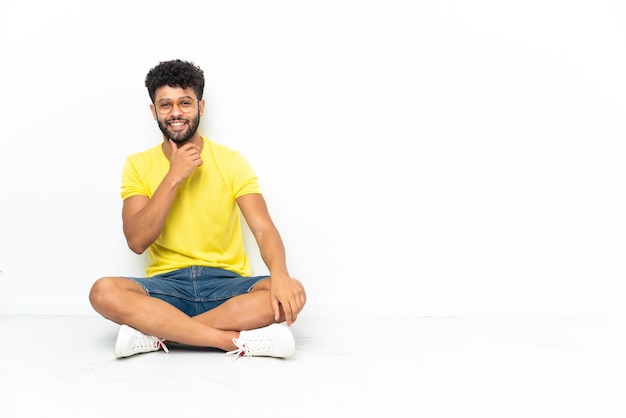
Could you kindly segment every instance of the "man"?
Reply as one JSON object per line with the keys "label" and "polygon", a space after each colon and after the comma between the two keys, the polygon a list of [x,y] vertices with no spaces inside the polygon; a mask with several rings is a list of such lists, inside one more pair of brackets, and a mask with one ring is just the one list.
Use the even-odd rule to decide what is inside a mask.
{"label": "man", "polygon": [[[270,216],[255,174],[245,159],[237,152],[201,136],[197,131],[205,105],[203,98],[204,72],[191,62],[173,60],[160,63],[148,72],[145,83],[152,102],[151,111],[163,135],[163,142],[157,146],[129,157],[123,168],[121,189],[123,230],[130,249],[139,255],[148,249],[149,261],[145,278],[103,277],[94,282],[89,297],[93,308],[104,317],[121,325],[115,347],[115,356],[119,358],[162,349],[168,352],[165,342],[175,342],[188,345],[218,348],[236,355],[288,357],[294,353],[295,343],[289,328],[305,305],[306,295],[302,284],[288,274],[283,243]],[[251,277],[251,266],[244,250],[240,213],[252,231],[270,275]]]}

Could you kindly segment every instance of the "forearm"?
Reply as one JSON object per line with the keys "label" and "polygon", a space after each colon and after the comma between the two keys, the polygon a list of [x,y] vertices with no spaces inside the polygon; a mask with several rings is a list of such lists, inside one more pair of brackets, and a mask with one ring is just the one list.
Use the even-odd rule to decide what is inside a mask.
{"label": "forearm", "polygon": [[278,232],[275,228],[269,230],[264,232],[257,237],[257,241],[261,256],[270,273],[273,278],[290,277],[287,269],[285,248],[282,240]]}
{"label": "forearm", "polygon": [[294,322],[306,302],[306,295],[302,284],[297,280],[291,277],[287,270],[285,251],[283,243],[278,232],[274,228],[263,234],[258,241],[262,257],[270,272],[271,288],[270,287],[271,302],[274,313],[274,317],[275,321],[279,321],[282,314],[288,326]]}
{"label": "forearm", "polygon": [[124,213],[123,226],[124,233],[129,247],[135,253],[140,254],[144,252],[158,237],[162,231],[170,208],[176,194],[178,184],[169,180],[166,175],[166,177],[156,190],[152,198],[148,199],[143,207],[131,215]]}

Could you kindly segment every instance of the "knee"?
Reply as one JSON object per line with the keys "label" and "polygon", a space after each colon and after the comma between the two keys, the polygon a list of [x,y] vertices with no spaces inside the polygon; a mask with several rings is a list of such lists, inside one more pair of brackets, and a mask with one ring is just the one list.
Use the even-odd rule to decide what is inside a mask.
{"label": "knee", "polygon": [[116,278],[110,277],[104,277],[97,280],[92,286],[89,295],[89,300],[93,308],[99,313],[109,305],[116,288]]}

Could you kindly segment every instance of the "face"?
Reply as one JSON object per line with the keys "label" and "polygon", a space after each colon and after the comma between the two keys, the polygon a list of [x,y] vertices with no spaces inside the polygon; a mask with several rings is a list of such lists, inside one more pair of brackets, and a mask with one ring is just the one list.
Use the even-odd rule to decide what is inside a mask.
{"label": "face", "polygon": [[179,146],[185,143],[189,140],[196,134],[204,108],[204,100],[198,100],[192,88],[183,89],[179,87],[164,86],[156,90],[155,95],[155,104],[151,105],[153,115],[160,129],[165,137],[172,140]]}

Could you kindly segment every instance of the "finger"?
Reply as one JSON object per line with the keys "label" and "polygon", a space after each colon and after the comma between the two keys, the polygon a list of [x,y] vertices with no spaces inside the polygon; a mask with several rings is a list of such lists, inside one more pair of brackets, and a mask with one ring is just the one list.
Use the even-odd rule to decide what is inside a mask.
{"label": "finger", "polygon": [[278,321],[280,318],[280,308],[278,300],[275,298],[273,298],[272,301],[272,305],[274,313],[275,321]]}
{"label": "finger", "polygon": [[283,304],[283,310],[285,314],[285,318],[287,322],[288,325],[291,325],[294,321],[294,313],[290,303],[286,303],[288,304],[286,305]]}

